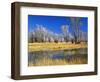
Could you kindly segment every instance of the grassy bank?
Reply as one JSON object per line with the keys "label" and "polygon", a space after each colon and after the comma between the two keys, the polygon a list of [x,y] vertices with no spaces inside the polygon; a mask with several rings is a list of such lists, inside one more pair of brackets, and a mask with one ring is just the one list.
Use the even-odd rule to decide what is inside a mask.
{"label": "grassy bank", "polygon": [[44,58],[44,59],[37,61],[34,65],[32,62],[28,64],[30,65],[28,66],[42,66],[55,65],[68,65],[81,64],[87,64],[87,60],[84,58],[80,58],[74,59],[71,61],[66,60],[62,59],[64,60],[60,59],[61,60],[57,59],[53,60],[52,59]]}
{"label": "grassy bank", "polygon": [[28,50],[29,52],[36,51],[50,50],[61,50],[68,49],[66,50],[71,49],[76,49],[83,48],[87,48],[87,44],[85,43],[76,44],[68,43],[28,43]]}

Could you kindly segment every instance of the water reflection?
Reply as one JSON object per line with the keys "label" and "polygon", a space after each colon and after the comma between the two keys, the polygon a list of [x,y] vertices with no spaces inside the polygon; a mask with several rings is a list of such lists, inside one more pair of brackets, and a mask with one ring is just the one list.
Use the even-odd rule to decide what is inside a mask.
{"label": "water reflection", "polygon": [[28,53],[28,66],[39,66],[54,65],[63,65],[70,64],[68,65],[73,64],[86,64],[87,62],[87,49],[75,49],[73,50],[66,50],[52,51],[36,51]]}

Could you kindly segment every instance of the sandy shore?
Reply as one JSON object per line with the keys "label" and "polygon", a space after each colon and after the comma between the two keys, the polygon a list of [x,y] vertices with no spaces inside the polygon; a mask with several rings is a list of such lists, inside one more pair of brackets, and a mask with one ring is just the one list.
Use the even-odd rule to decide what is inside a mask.
{"label": "sandy shore", "polygon": [[28,52],[37,51],[51,50],[63,50],[67,49],[65,50],[72,49],[76,49],[83,48],[87,48],[87,44],[85,43],[76,44],[68,43],[28,43]]}

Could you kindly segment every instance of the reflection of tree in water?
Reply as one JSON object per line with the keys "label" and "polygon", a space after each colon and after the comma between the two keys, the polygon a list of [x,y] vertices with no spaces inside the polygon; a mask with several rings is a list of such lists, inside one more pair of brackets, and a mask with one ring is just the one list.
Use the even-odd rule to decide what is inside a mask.
{"label": "reflection of tree in water", "polygon": [[75,50],[67,51],[67,53],[65,52],[67,56],[66,55],[66,60],[70,62],[73,60],[80,59],[84,59],[85,58],[86,60],[87,56],[87,49],[79,49],[81,50],[77,49]]}
{"label": "reflection of tree in water", "polygon": [[77,49],[73,50],[66,50],[52,51],[38,51],[32,52],[28,54],[28,63],[34,64],[34,65],[39,61],[43,60],[45,58],[55,60],[65,60],[67,62],[71,62],[72,60],[81,59],[85,59],[83,58],[87,59],[87,49]]}

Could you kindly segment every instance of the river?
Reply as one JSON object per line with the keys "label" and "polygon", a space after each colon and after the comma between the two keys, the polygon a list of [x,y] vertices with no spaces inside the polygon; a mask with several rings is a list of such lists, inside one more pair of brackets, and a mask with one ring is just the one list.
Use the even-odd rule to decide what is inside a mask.
{"label": "river", "polygon": [[81,49],[66,50],[60,50],[54,51],[56,50],[52,51],[49,50],[45,51],[36,51],[28,53],[28,66],[45,66],[60,65],[67,65],[82,64],[87,64],[88,63],[88,59],[87,48],[83,48]]}

